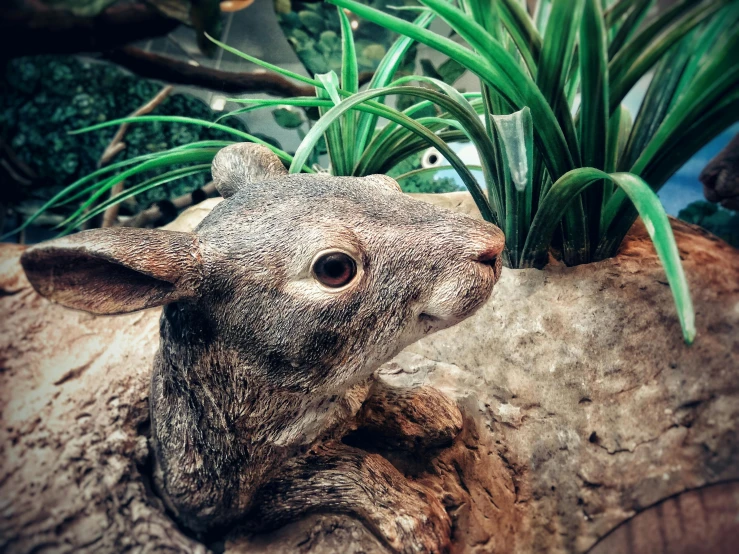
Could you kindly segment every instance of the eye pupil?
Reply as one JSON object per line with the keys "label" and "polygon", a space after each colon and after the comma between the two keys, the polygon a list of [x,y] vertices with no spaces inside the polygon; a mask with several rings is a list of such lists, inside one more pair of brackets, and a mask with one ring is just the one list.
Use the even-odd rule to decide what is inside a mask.
{"label": "eye pupil", "polygon": [[314,262],[313,272],[317,280],[324,285],[335,288],[343,286],[350,282],[356,274],[356,262],[348,255],[341,252],[334,252],[323,255]]}

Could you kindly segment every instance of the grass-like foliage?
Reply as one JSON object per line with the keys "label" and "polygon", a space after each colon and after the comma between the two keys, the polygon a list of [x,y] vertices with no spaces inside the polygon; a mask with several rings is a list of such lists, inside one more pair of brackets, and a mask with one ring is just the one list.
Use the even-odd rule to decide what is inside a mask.
{"label": "grass-like foliage", "polygon": [[[695,337],[693,308],[671,228],[655,192],[703,145],[739,118],[739,32],[739,4],[726,0],[685,0],[649,19],[653,0],[540,0],[533,15],[518,0],[419,0],[430,13],[445,20],[462,41],[454,40],[352,0],[329,0],[337,6],[442,52],[480,78],[484,126],[470,114],[480,111],[444,88],[439,93],[448,99],[419,95],[447,111],[456,123],[448,127],[463,131],[479,152],[488,199],[483,200],[470,188],[484,216],[506,231],[506,264],[512,268],[541,267],[552,249],[570,266],[612,257],[637,216],[641,215],[667,273],[687,343]],[[643,103],[634,121],[620,103],[641,77],[654,68],[654,74]],[[327,128],[356,98],[372,98],[371,93],[357,93],[337,104],[316,127]],[[355,143],[355,156],[365,156],[362,143]],[[391,86],[384,93],[411,94]]]}
{"label": "grass-like foliage", "polygon": [[[506,233],[505,264],[511,268],[542,267],[552,252],[570,266],[612,257],[638,214],[642,217],[666,270],[686,342],[695,337],[694,312],[675,240],[656,191],[699,148],[739,118],[739,34],[734,30],[739,21],[739,4],[730,0],[685,0],[653,18],[648,15],[655,0],[541,0],[532,15],[519,0],[419,0],[424,6],[413,23],[352,0],[329,0],[338,6],[342,32],[342,75],[333,72],[308,78],[264,62],[212,39],[218,46],[262,67],[316,87],[316,96],[270,100],[233,100],[246,105],[226,116],[277,106],[317,107],[322,115],[306,135],[294,156],[224,124],[179,117],[148,116],[110,121],[78,131],[87,132],[124,122],[175,121],[216,128],[234,135],[234,139],[263,143],[289,165],[291,173],[314,170],[307,166],[320,139],[325,138],[332,174],[358,176],[387,172],[404,159],[434,145],[460,175],[485,219],[499,225]],[[75,214],[60,226],[60,232],[69,232],[118,201],[179,177],[205,171],[218,149],[230,143],[207,141],[113,164],[75,182],[47,203],[40,212],[63,203],[84,200]],[[441,80],[419,75],[392,80],[414,40],[435,48],[480,78],[480,93],[461,93]],[[357,61],[351,27],[344,9],[402,35],[387,52],[366,90],[359,91]],[[639,113],[633,118],[620,103],[638,80],[653,68],[654,75]],[[177,167],[102,201],[104,196],[117,182],[151,170],[169,166]],[[467,167],[449,146],[449,142],[470,141],[479,152],[481,167]],[[427,30],[436,16],[445,20],[457,35],[452,39]],[[414,103],[402,111],[385,105],[384,99],[391,96],[413,97]],[[480,169],[484,180],[481,187],[471,170]]]}

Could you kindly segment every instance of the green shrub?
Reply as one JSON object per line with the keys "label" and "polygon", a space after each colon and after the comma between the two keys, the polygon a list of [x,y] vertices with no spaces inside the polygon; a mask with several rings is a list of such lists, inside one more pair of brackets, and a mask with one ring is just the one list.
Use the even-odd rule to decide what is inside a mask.
{"label": "green shrub", "polygon": [[[21,191],[21,200],[29,203],[42,204],[71,183],[95,171],[100,157],[117,129],[111,128],[98,133],[71,136],[70,131],[129,114],[150,100],[162,88],[159,84],[127,74],[114,65],[84,61],[72,56],[39,56],[14,59],[8,63],[0,97],[0,129],[19,159],[28,165],[39,178],[38,185],[29,185]],[[224,140],[229,134],[183,123],[167,124],[155,123],[147,126],[130,126],[124,138],[126,150],[115,159],[148,155],[202,140]],[[205,171],[142,193],[137,196],[138,204],[144,209],[154,202],[189,192],[204,185],[207,177]],[[184,94],[175,94],[164,100],[153,113],[164,115],[189,115],[196,118],[211,119],[214,112],[200,99]],[[56,210],[69,215],[77,208],[72,202]],[[242,122],[235,120],[234,127],[247,130]],[[138,184],[135,178],[127,183],[129,187]]]}
{"label": "green shrub", "polygon": [[[352,0],[330,0],[337,6],[402,35],[387,51],[366,91],[358,91],[359,58],[348,18],[343,10],[337,11],[341,28],[341,76],[332,71],[307,78],[261,61],[214,40],[219,46],[252,62],[315,87],[317,96],[275,100],[234,100],[248,105],[235,113],[285,105],[319,109],[321,117],[312,125],[294,156],[225,125],[190,118],[151,116],[108,122],[81,130],[90,131],[127,121],[189,123],[224,131],[242,140],[260,142],[273,150],[294,172],[313,171],[307,164],[319,142],[325,140],[332,175],[360,175],[387,172],[405,159],[433,145],[456,170],[486,219],[500,226],[506,233],[505,261],[509,268],[542,267],[551,251],[560,252],[565,263],[574,265],[612,257],[637,216],[641,215],[667,273],[686,342],[691,343],[695,335],[693,307],[672,230],[655,192],[695,151],[739,117],[739,64],[732,53],[739,51],[739,34],[730,32],[739,21],[739,4],[724,0],[686,0],[642,24],[653,0],[541,0],[533,18],[514,0],[481,1],[463,0],[460,8],[444,0],[420,0],[427,7],[412,23]],[[481,93],[461,93],[442,80],[424,75],[392,79],[414,40],[429,45],[480,77]],[[204,167],[224,143],[198,143],[127,162],[123,177],[186,161]],[[115,175],[93,182],[104,173],[96,172],[66,189],[60,198],[91,193],[88,203],[106,192],[122,175]],[[634,84],[654,66],[656,70],[642,107],[634,121],[620,103]],[[479,152],[484,188],[447,143],[456,141],[471,141]],[[465,45],[425,29],[434,17],[442,17],[467,44]],[[415,98],[415,102],[401,111],[384,105],[384,98],[394,96]],[[81,210],[61,228],[71,232],[86,217]],[[378,128],[379,117],[390,122]],[[158,186],[156,178],[145,185]]]}
{"label": "green shrub", "polygon": [[739,212],[728,210],[706,201],[697,201],[688,205],[678,213],[678,218],[689,223],[698,225],[722,239],[736,248],[739,248]]}

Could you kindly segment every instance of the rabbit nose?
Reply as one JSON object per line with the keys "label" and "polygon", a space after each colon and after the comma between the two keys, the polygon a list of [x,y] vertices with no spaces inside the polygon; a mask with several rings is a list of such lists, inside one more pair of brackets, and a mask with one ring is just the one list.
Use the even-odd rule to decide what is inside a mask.
{"label": "rabbit nose", "polygon": [[490,225],[490,232],[478,238],[476,242],[477,250],[473,256],[473,260],[479,263],[493,267],[496,266],[498,258],[504,249],[505,243],[502,232],[496,227]]}
{"label": "rabbit nose", "polygon": [[477,256],[474,261],[492,267],[496,267],[498,257],[501,251],[489,249],[484,251]]}

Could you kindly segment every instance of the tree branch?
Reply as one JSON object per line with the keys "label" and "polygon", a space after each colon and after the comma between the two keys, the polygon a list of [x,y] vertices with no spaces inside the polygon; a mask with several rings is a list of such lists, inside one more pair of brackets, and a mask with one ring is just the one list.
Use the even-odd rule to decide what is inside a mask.
{"label": "tree branch", "polygon": [[76,16],[68,11],[48,8],[39,3],[24,2],[21,7],[11,5],[0,8],[0,57],[7,59],[28,55],[49,54],[69,54],[110,50],[140,40],[163,36],[175,29],[181,23],[162,14],[148,4],[117,4],[95,16],[86,17]]}
{"label": "tree branch", "polygon": [[[127,147],[123,139],[129,126],[128,122],[121,124],[116,133],[104,151],[98,163],[98,167],[102,167],[106,165],[119,153]],[[160,90],[153,98],[130,114],[128,117],[134,117],[147,114],[151,112],[165,100],[171,93],[173,89],[172,85],[167,85]],[[119,211],[119,203],[116,203],[105,210],[102,220],[102,228],[112,227],[117,220]],[[124,180],[113,186],[110,192],[111,199],[122,192],[123,192]]]}
{"label": "tree branch", "polygon": [[[119,226],[126,227],[134,227],[141,228],[158,225],[164,217],[165,213],[162,203],[155,203],[155,204],[130,218],[121,221]],[[171,207],[175,210],[179,210],[202,201],[216,193],[215,183],[211,182],[201,188],[174,198],[170,201]]]}
{"label": "tree branch", "polygon": [[[255,93],[264,93],[282,97],[312,96],[316,93],[313,87],[296,84],[276,73],[259,70],[251,72],[229,72],[193,64],[165,56],[144,51],[135,47],[128,46],[103,53],[103,58],[119,65],[140,76],[169,83],[193,86],[232,94]],[[373,76],[373,72],[364,72],[359,75],[360,86],[369,82]]]}
{"label": "tree branch", "polygon": [[287,97],[300,96],[311,96],[315,94],[313,87],[299,85],[277,74],[261,70],[250,72],[234,73],[192,64],[165,56],[147,52],[131,46],[128,46],[103,53],[103,58],[119,65],[142,77],[163,81],[168,83],[195,86],[232,94],[255,92]]}
{"label": "tree branch", "polygon": [[[180,24],[146,4],[116,4],[98,15],[89,17],[76,16],[68,11],[49,8],[40,3],[27,1],[0,6],[0,58],[5,60],[20,56],[46,54],[69,54],[102,52],[102,58],[119,65],[140,76],[173,84],[188,85],[231,94],[258,93],[287,97],[315,95],[312,87],[299,85],[275,73],[260,70],[238,73],[217,70],[141,50],[129,45],[137,41],[166,35]],[[365,72],[359,75],[360,85],[369,82],[373,73]]]}

